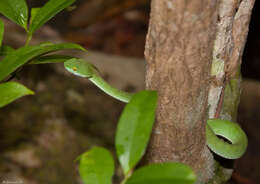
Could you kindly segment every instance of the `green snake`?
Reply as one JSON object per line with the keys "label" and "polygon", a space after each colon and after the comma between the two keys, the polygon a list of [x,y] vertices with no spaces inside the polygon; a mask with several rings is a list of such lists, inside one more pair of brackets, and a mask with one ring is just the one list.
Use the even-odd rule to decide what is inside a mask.
{"label": "green snake", "polygon": [[[247,146],[248,141],[246,135],[243,131],[238,124],[230,121],[217,119],[208,119],[206,126],[206,139],[208,147],[216,154],[227,159],[236,159],[240,157],[245,153]],[[65,68],[70,72],[76,75],[87,78],[103,91],[109,95],[123,102],[128,103],[130,100],[133,94],[122,91],[115,88],[109,85],[99,74],[98,70],[91,64],[83,60],[74,58],[69,60],[64,63]],[[217,136],[223,137],[232,143],[225,141]]]}

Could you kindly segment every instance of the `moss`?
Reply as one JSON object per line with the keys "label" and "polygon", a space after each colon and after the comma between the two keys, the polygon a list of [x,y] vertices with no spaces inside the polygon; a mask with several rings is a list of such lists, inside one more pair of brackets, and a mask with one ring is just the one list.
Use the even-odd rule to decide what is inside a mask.
{"label": "moss", "polygon": [[241,87],[242,81],[240,72],[238,72],[234,79],[229,80],[227,84],[226,85],[225,92],[224,101],[221,114],[222,119],[227,119],[236,122],[237,116],[238,106],[240,101]]}

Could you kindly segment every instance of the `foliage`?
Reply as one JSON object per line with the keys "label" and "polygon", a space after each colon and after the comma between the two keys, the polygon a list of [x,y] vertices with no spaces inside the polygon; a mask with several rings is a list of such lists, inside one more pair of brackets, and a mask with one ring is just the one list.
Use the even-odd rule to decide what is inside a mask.
{"label": "foliage", "polygon": [[51,0],[48,2],[41,8],[36,11],[34,11],[29,30],[29,37],[31,37],[34,32],[38,29],[45,23],[49,20],[59,12],[70,5],[76,1],[74,0]]}
{"label": "foliage", "polygon": [[[20,26],[27,32],[27,39],[25,44],[22,48],[15,49],[2,43],[4,32],[4,23],[0,18],[0,56],[2,60],[0,62],[0,108],[23,96],[35,93],[18,82],[9,81],[15,78],[16,71],[21,69],[29,64],[40,64],[65,62],[65,68],[74,74],[90,78],[99,71],[93,65],[74,57],[61,55],[51,54],[52,52],[67,49],[75,49],[84,51],[84,48],[76,44],[70,43],[55,44],[53,43],[44,43],[37,45],[30,45],[31,38],[34,32],[59,12],[76,1],[74,0],[51,0],[40,8],[31,8],[29,17],[28,8],[25,0],[0,0],[0,13]],[[172,163],[154,164],[146,166],[134,171],[135,167],[141,159],[145,152],[150,136],[154,122],[157,100],[157,93],[154,91],[142,91],[132,96],[124,92],[121,98],[128,102],[120,118],[117,129],[115,142],[117,155],[124,172],[124,179],[121,183],[132,184],[160,183],[163,184],[176,183],[174,184],[193,183],[196,178],[192,170],[188,166],[178,163]],[[79,156],[79,172],[84,184],[111,184],[114,171],[114,159],[106,148],[95,147]],[[95,79],[101,81],[104,86],[109,87],[100,77]],[[108,89],[114,92],[118,92],[118,90]],[[78,65],[74,66],[75,62]]]}
{"label": "foliage", "polygon": [[0,107],[2,107],[10,103],[14,100],[22,96],[35,94],[32,91],[20,84],[16,82],[5,82],[7,83],[0,84]]}
{"label": "foliage", "polygon": [[79,170],[81,177],[85,184],[101,184],[99,183],[107,184],[111,184],[112,182],[112,177],[114,173],[114,162],[113,158],[110,153],[110,152],[103,148],[99,147],[95,147],[83,154],[79,157],[80,161]]}
{"label": "foliage", "polygon": [[190,168],[183,164],[179,163],[162,163],[160,164],[152,164],[139,169],[135,171],[131,177],[127,180],[126,184],[143,184],[147,183],[152,184],[159,184],[157,183],[164,184],[191,184],[195,182],[196,177]]}
{"label": "foliage", "polygon": [[76,44],[69,43],[65,44],[57,44],[47,43],[49,44],[44,44],[32,46],[25,46],[14,51],[7,55],[0,63],[1,72],[0,75],[0,81],[4,79],[10,74],[12,73],[20,67],[29,62],[33,59],[43,55],[49,53],[59,50],[66,49],[75,49],[84,50],[82,47]]}
{"label": "foliage", "polygon": [[157,99],[157,93],[153,91],[147,92],[149,91],[140,92],[133,96],[131,100],[126,106],[120,117],[116,133],[116,138],[115,142],[117,154],[118,157],[125,174],[126,174],[139,162],[145,151],[152,129],[153,124],[154,122],[155,114]]}
{"label": "foliage", "polygon": [[1,49],[3,37],[4,31],[4,24],[2,20],[0,18],[0,47]]}
{"label": "foliage", "polygon": [[25,0],[1,0],[0,3],[0,13],[1,13],[8,18],[14,22],[21,26],[26,30],[27,30],[28,14],[28,8]]}
{"label": "foliage", "polygon": [[0,62],[0,83],[1,81],[0,95],[1,107],[2,107],[19,98],[26,95],[33,94],[33,92],[17,82],[9,83],[7,82],[15,76],[16,71],[28,64],[38,64],[54,62],[65,62],[63,61],[73,58],[68,56],[50,55],[44,56],[58,50],[71,49],[85,50],[80,46],[73,43],[64,43],[60,44],[48,43],[44,43],[37,45],[28,45],[32,35],[36,30],[51,18],[63,9],[67,7],[72,4],[76,0],[51,0],[45,5],[41,8],[33,8],[31,11],[31,19],[29,25],[28,8],[25,0],[0,0],[0,13],[14,22],[24,28],[28,36],[27,40],[26,45],[18,49],[14,49],[9,46],[2,44],[4,33],[4,23],[0,18],[0,57],[4,58]]}
{"label": "foliage", "polygon": [[[120,184],[158,184],[156,183],[165,184],[190,184],[195,183],[196,177],[191,168],[186,165],[179,163],[165,163],[148,165],[134,171],[134,168],[143,156],[151,133],[154,121],[157,99],[157,93],[154,91],[141,91],[133,96],[129,103],[126,105],[120,118],[116,133],[116,143],[115,141],[117,155],[124,172],[124,179]],[[110,159],[108,156],[107,151],[103,148],[99,148],[99,154],[103,155],[93,156],[93,149],[95,150],[98,148],[94,148],[80,156],[80,173],[85,184],[95,183],[102,184],[106,184],[111,181],[109,177],[105,181],[98,180],[99,176],[100,168],[103,168],[103,174],[107,173],[108,177],[111,173],[111,168],[108,169],[107,162],[104,162],[104,158]],[[92,172],[87,171],[83,172],[83,168],[95,168],[90,171]],[[97,176],[93,182],[93,177],[89,177],[90,173]],[[113,168],[113,162],[110,163]],[[95,163],[95,167],[93,167],[93,163]]]}

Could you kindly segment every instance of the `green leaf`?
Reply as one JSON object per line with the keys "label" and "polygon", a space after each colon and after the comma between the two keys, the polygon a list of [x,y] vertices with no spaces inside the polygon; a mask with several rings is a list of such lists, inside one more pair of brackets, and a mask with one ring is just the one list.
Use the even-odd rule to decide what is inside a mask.
{"label": "green leaf", "polygon": [[196,177],[194,173],[191,168],[184,164],[180,163],[163,163],[159,164],[152,164],[141,168],[135,171],[131,177],[126,181],[126,184],[192,184],[196,181]]}
{"label": "green leaf", "polygon": [[155,114],[157,101],[157,93],[154,91],[141,91],[133,96],[129,103],[127,104],[122,113],[119,122],[116,133],[116,149],[119,160],[122,167],[124,171],[125,175],[138,163],[145,152],[146,147],[148,143],[152,129],[155,118]]}
{"label": "green leaf", "polygon": [[28,16],[28,8],[25,0],[0,0],[0,13],[1,13],[5,16],[13,21],[24,28],[26,30],[27,30]]}
{"label": "green leaf", "polygon": [[89,151],[80,156],[80,162],[79,169],[80,175],[84,183],[85,184],[112,184],[112,177],[114,173],[114,161],[109,151],[101,147],[94,147]]}
{"label": "green leaf", "polygon": [[31,35],[39,28],[45,23],[65,8],[69,6],[76,1],[74,0],[49,0],[43,7],[38,10],[36,14],[32,20],[29,31],[29,35]]}
{"label": "green leaf", "polygon": [[56,63],[60,63],[65,62],[73,58],[74,58],[76,57],[61,55],[50,55],[46,56],[42,56],[32,60],[29,64],[41,64]]}
{"label": "green leaf", "polygon": [[37,13],[40,9],[41,8],[32,8],[31,10],[30,23],[31,26],[32,22],[32,21]]}
{"label": "green leaf", "polygon": [[0,18],[0,47],[1,49],[3,37],[4,33],[4,24],[2,20]]}
{"label": "green leaf", "polygon": [[0,84],[0,107],[2,107],[21,97],[26,95],[30,95],[34,94],[34,92],[30,90],[21,84],[20,84],[16,82],[8,82]]}
{"label": "green leaf", "polygon": [[5,56],[9,54],[15,50],[16,49],[14,49],[11,47],[6,45],[2,45],[2,47],[0,49],[0,57],[3,56]]}
{"label": "green leaf", "polygon": [[41,55],[60,50],[67,49],[75,49],[86,50],[80,46],[76,44],[69,43],[57,44],[52,44],[47,44],[32,46],[26,46],[18,49],[12,52],[5,57],[0,63],[0,81],[2,80],[17,69],[28,62],[29,61]]}

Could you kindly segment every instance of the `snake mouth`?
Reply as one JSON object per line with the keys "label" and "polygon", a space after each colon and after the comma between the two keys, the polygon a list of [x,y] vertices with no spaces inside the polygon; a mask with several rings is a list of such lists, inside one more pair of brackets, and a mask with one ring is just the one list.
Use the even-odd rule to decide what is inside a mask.
{"label": "snake mouth", "polygon": [[232,145],[234,143],[230,142],[232,141],[227,138],[221,135],[216,135],[218,138],[219,139],[227,143]]}

